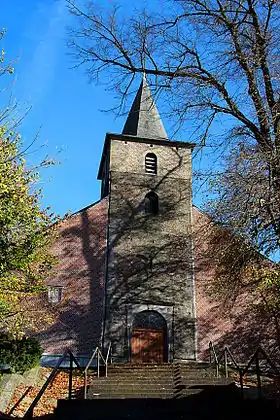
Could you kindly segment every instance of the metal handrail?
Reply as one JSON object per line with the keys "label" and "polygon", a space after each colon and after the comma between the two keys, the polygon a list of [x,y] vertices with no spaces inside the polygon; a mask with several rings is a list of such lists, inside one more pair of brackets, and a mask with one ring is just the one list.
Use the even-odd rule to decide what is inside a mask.
{"label": "metal handrail", "polygon": [[35,398],[28,409],[23,417],[24,418],[32,418],[33,416],[33,412],[36,405],[44,393],[48,386],[55,376],[59,368],[62,363],[67,357],[68,356],[70,356],[70,367],[69,376],[68,395],[68,399],[72,399],[72,390],[73,368],[73,361],[79,369],[80,367],[78,361],[70,350],[66,350],[62,356],[61,356],[56,365]]}
{"label": "metal handrail", "polygon": [[258,347],[254,354],[252,355],[250,360],[247,365],[243,370],[243,375],[247,373],[253,361],[258,358],[259,353],[261,353],[267,361],[276,374],[279,375],[280,373],[279,369],[277,366],[271,359],[262,347]]}
{"label": "metal handrail", "polygon": [[109,357],[111,354],[111,358],[110,362],[112,365],[112,344],[110,341],[106,357],[106,368],[107,366]]}
{"label": "metal handrail", "polygon": [[112,347],[110,341],[106,357],[105,360],[100,349],[98,345],[93,352],[91,357],[85,368],[84,373],[84,399],[87,399],[87,376],[88,370],[93,360],[97,357],[97,376],[100,377],[100,361],[102,360],[105,366],[105,375],[107,378],[108,372],[108,362],[109,356],[111,352]]}
{"label": "metal handrail", "polygon": [[256,372],[258,387],[258,395],[260,399],[262,395],[261,384],[260,358],[261,353],[274,371],[276,375],[280,375],[280,372],[277,366],[271,359],[262,347],[258,347],[249,360],[249,361],[245,367],[246,368],[242,368],[236,361],[233,355],[227,346],[225,347],[220,357],[218,358],[213,344],[210,340],[209,344],[210,358],[210,365],[212,364],[212,360],[211,355],[213,352],[215,361],[217,378],[219,375],[219,366],[223,357],[224,359],[225,376],[228,377],[228,355],[239,373],[241,392],[242,397],[244,397],[244,392],[243,379],[246,374],[249,370],[254,361],[256,362]]}
{"label": "metal handrail", "polygon": [[223,351],[219,359],[219,364],[223,358],[224,363],[224,367],[225,373],[226,378],[228,378],[228,356],[237,370],[240,372],[240,367],[236,361],[236,360],[228,347],[226,346],[223,350]]}
{"label": "metal handrail", "polygon": [[225,347],[225,351],[230,357],[230,358],[237,369],[239,369],[240,368],[234,357],[232,353],[228,347]]}
{"label": "metal handrail", "polygon": [[244,397],[243,378],[248,371],[254,361],[255,361],[256,365],[256,372],[258,387],[258,396],[260,400],[262,396],[261,380],[260,361],[260,354],[262,354],[271,367],[278,376],[280,375],[279,370],[275,363],[272,361],[265,351],[265,350],[260,347],[259,346],[251,357],[246,367],[242,369],[240,369],[240,378],[241,392]]}
{"label": "metal handrail", "polygon": [[214,356],[214,360],[216,368],[216,376],[219,377],[219,361],[216,353],[215,348],[212,342],[210,340],[209,345],[210,362],[210,365],[212,365],[212,359],[211,355],[213,354]]}

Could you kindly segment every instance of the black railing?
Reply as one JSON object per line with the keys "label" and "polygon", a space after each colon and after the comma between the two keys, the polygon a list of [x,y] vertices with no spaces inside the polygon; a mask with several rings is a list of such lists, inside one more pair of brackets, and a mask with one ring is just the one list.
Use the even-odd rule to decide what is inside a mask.
{"label": "black railing", "polygon": [[244,398],[244,377],[251,369],[255,361],[255,369],[252,370],[252,373],[256,374],[257,382],[258,394],[258,398],[261,399],[262,397],[262,383],[261,378],[262,374],[260,364],[260,356],[264,356],[261,359],[266,361],[269,365],[275,377],[280,377],[280,372],[277,366],[268,355],[262,347],[258,347],[249,360],[247,364],[243,365],[238,364],[236,360],[231,352],[228,347],[224,348],[219,358],[212,342],[210,342],[209,345],[210,365],[215,365],[216,369],[216,376],[219,377],[220,375],[220,367],[223,359],[224,372],[226,377],[228,377],[229,358],[231,362],[230,365],[238,371],[242,398]]}
{"label": "black railing", "polygon": [[249,361],[246,367],[242,369],[241,370],[240,378],[241,392],[241,393],[244,398],[244,392],[243,379],[247,372],[248,373],[250,368],[253,364],[255,361],[255,371],[257,379],[258,391],[258,398],[261,399],[262,397],[262,386],[261,379],[260,358],[261,354],[266,361],[267,361],[271,368],[274,373],[274,375],[279,376],[280,374],[278,367],[276,365],[267,354],[261,347],[259,347],[252,356]]}
{"label": "black railing", "polygon": [[69,372],[68,395],[68,399],[72,399],[72,390],[73,372],[74,362],[79,369],[80,367],[78,361],[70,350],[67,350],[61,357],[54,368],[39,392],[35,398],[26,412],[23,418],[29,419],[33,418],[33,412],[35,407],[46,390],[48,386],[54,378],[58,371],[62,363],[69,358],[70,358],[69,365],[70,367]]}

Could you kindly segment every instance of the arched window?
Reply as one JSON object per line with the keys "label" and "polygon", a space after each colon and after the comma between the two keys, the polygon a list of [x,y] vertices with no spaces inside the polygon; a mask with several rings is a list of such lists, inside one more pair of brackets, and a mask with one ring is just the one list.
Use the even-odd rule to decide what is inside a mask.
{"label": "arched window", "polygon": [[149,174],[157,174],[157,158],[155,154],[153,153],[147,153],[145,157],[145,172]]}
{"label": "arched window", "polygon": [[148,214],[152,214],[156,215],[158,212],[158,206],[159,208],[158,201],[158,195],[154,192],[152,191],[145,195],[145,213]]}

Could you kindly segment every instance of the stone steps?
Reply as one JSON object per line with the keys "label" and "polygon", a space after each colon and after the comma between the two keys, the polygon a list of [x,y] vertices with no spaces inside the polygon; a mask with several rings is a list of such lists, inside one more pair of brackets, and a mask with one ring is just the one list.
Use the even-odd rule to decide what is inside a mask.
{"label": "stone steps", "polygon": [[160,380],[165,380],[169,378],[169,379],[173,380],[173,373],[166,375],[146,375],[142,373],[141,375],[139,372],[139,375],[129,375],[125,374],[121,375],[110,375],[108,372],[108,377],[106,378],[105,376],[98,378],[93,378],[93,380],[101,381],[104,380],[113,380],[115,381],[123,379],[139,380],[143,380],[144,379],[148,380],[152,380],[156,378]]}
{"label": "stone steps", "polygon": [[[115,379],[124,378],[134,378],[132,379],[143,378],[152,379],[156,377],[157,378],[168,378],[173,376],[173,372],[164,373],[156,374],[158,373],[150,374],[152,373],[146,374],[145,372],[141,372],[133,374],[124,373],[122,374],[110,374],[110,372],[108,372],[108,374],[107,378]],[[98,379],[105,378],[105,376],[104,376],[103,376]]]}
{"label": "stone steps", "polygon": [[103,387],[107,385],[108,384],[113,387],[120,387],[135,386],[139,387],[143,386],[147,387],[164,386],[174,387],[174,382],[172,381],[155,381],[157,380],[151,381],[134,381],[130,380],[125,380],[119,381],[113,382],[115,381],[93,381],[90,385],[97,387]]}
{"label": "stone steps", "polygon": [[97,399],[101,399],[112,398],[116,399],[135,398],[163,398],[161,399],[184,397],[197,394],[207,387],[216,387],[231,384],[232,380],[219,379],[215,377],[215,372],[211,369],[207,369],[207,365],[193,362],[189,364],[180,363],[157,365],[114,365],[109,367],[108,372],[108,377],[94,378],[88,388],[88,398]]}
{"label": "stone steps", "polygon": [[179,382],[183,385],[192,385],[197,384],[206,385],[210,384],[213,385],[218,384],[216,385],[232,383],[234,379],[228,378],[190,378],[174,380],[161,381],[157,379],[152,380],[143,379],[136,381],[130,378],[126,380],[122,379],[118,381],[110,380],[95,380],[91,382],[91,386],[98,387],[103,387],[109,384],[113,387],[123,387],[130,386],[139,387],[143,386],[147,387],[162,386],[166,386],[173,387]]}
{"label": "stone steps", "polygon": [[[173,398],[173,393],[152,393],[150,392],[149,394],[145,393],[140,394],[139,392],[131,393],[126,392],[128,393],[120,392],[122,393],[112,393],[110,396],[110,400],[113,399],[153,399],[157,398],[164,399],[168,399]],[[96,394],[90,394],[92,398],[90,399],[105,399],[109,400],[107,395],[95,393]]]}
{"label": "stone steps", "polygon": [[[216,378],[215,371],[204,366],[192,363],[190,365],[177,363],[172,365],[163,365],[159,367],[151,367],[146,365],[142,367],[120,366],[111,366],[108,370],[108,377],[94,378],[88,388],[87,400],[80,401],[76,400],[67,401],[59,400],[56,415],[59,420],[112,420],[144,420],[154,420],[158,418],[162,420],[207,420],[211,418],[236,420],[237,419],[248,420],[250,411],[246,411],[242,405],[239,390],[234,384],[232,379]],[[259,417],[259,409],[254,414],[254,420],[266,417]]]}
{"label": "stone steps", "polygon": [[206,380],[217,379],[219,379],[214,376],[209,374],[200,373],[202,374],[197,374],[191,373],[193,374],[176,375],[175,378],[180,378],[182,380],[193,380],[200,379],[202,378]]}
{"label": "stone steps", "polygon": [[108,367],[108,377],[103,377],[93,380],[88,390],[88,398],[97,399],[113,398],[115,399],[138,398],[136,399],[147,398],[151,399],[160,398],[164,399],[173,397],[174,380],[173,365],[167,364],[158,366],[152,365],[145,365],[141,366],[137,365],[120,365]]}
{"label": "stone steps", "polygon": [[111,388],[132,387],[139,388],[144,387],[148,389],[151,389],[157,387],[166,387],[173,388],[174,386],[174,382],[151,382],[144,382],[146,381],[140,382],[135,382],[131,381],[127,380],[129,381],[112,382],[114,381],[105,381],[99,382],[97,381],[92,383],[91,386],[97,388],[101,388],[110,386]]}
{"label": "stone steps", "polygon": [[133,393],[137,392],[142,393],[149,393],[158,392],[156,393],[165,392],[173,392],[173,387],[142,387],[132,386],[122,387],[116,388],[109,385],[105,386],[107,387],[91,387],[90,390],[94,393],[105,393],[103,394],[112,393],[127,393],[133,392]]}
{"label": "stone steps", "polygon": [[139,370],[131,372],[125,371],[120,372],[118,371],[112,371],[108,370],[108,377],[112,377],[124,375],[135,376],[143,376],[145,373],[145,376],[149,377],[158,376],[166,376],[171,375],[173,374],[173,370],[167,371],[143,371]]}
{"label": "stone steps", "polygon": [[181,379],[180,383],[183,385],[188,386],[199,385],[203,386],[210,385],[226,385],[234,382],[232,379],[228,378],[198,378],[194,379],[187,379],[183,380]]}

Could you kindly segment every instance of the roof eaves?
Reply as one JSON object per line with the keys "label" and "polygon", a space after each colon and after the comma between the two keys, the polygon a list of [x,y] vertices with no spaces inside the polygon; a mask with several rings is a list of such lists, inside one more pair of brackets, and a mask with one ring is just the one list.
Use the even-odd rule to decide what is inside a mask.
{"label": "roof eaves", "polygon": [[109,141],[109,139],[124,141],[129,141],[134,142],[151,144],[158,145],[162,145],[170,147],[174,147],[189,148],[193,150],[196,145],[195,143],[185,142],[186,141],[169,140],[165,138],[157,138],[137,137],[132,135],[126,134],[107,133],[105,143],[108,137]]}

